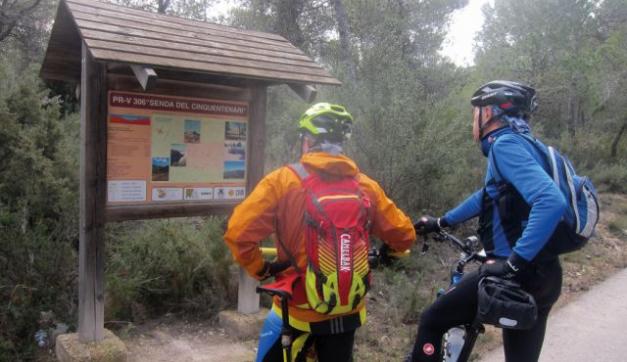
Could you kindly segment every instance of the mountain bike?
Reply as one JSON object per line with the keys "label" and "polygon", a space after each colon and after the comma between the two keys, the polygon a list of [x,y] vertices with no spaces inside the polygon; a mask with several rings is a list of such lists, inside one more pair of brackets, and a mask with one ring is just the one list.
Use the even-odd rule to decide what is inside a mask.
{"label": "mountain bike", "polygon": [[[485,329],[482,323],[476,319],[470,323],[453,327],[448,330],[444,335],[442,349],[443,353],[442,360],[446,362],[466,362],[472,351],[479,334],[484,333]],[[461,240],[454,236],[444,231],[440,231],[431,235],[435,241],[449,242],[461,251],[459,259],[453,265],[450,276],[450,282],[449,289],[459,283],[463,276],[465,267],[471,262],[483,263],[488,259],[484,250],[479,248],[479,239],[475,236],[471,236]],[[428,247],[426,236],[423,246],[423,253],[427,251]],[[444,289],[438,291],[438,297],[445,293]]]}

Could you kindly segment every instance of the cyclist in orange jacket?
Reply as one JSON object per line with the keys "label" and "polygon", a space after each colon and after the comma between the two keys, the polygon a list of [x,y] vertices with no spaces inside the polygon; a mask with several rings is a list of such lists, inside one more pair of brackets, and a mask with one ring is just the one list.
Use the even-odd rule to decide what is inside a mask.
{"label": "cyclist in orange jacket", "polygon": [[[273,275],[279,280],[288,274],[306,270],[310,264],[310,257],[306,249],[308,229],[305,220],[308,192],[303,185],[303,175],[315,175],[321,179],[349,179],[354,181],[367,203],[369,217],[368,234],[381,238],[392,251],[402,252],[408,249],[415,240],[415,232],[411,221],[386,195],[378,183],[359,171],[354,161],[343,154],[342,143],[349,137],[353,119],[343,106],[319,102],[304,113],[299,122],[302,145],[302,156],[298,164],[282,167],[266,175],[245,200],[234,211],[229,221],[225,240],[235,259],[252,277],[262,280]],[[296,282],[289,308],[290,327],[294,329],[294,337],[301,336],[300,342],[293,345],[314,345],[319,361],[351,361],[355,330],[363,324],[366,318],[365,299],[352,297],[355,305],[346,312],[334,313],[322,313],[314,308],[308,300],[306,284],[304,276],[302,282]],[[282,361],[280,334],[281,321],[278,301],[275,297],[274,305],[266,320],[260,338],[257,361]],[[263,260],[259,242],[274,233],[279,241],[277,261],[271,263]],[[298,350],[291,355],[298,357]]]}

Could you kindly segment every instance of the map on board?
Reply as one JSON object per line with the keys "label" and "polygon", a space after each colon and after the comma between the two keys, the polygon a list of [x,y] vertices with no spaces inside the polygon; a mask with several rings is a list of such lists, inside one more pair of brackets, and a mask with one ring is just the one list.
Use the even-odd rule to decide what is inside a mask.
{"label": "map on board", "polygon": [[245,195],[247,160],[248,104],[241,102],[234,102],[111,91],[109,95],[107,165],[108,203],[140,203],[166,201],[189,201],[232,200],[242,199]]}

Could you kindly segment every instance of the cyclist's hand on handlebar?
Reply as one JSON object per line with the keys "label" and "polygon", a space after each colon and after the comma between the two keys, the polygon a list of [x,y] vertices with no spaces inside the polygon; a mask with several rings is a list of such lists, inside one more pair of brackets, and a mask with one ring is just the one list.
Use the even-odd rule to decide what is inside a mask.
{"label": "cyclist's hand on handlebar", "polygon": [[257,275],[263,280],[275,276],[279,273],[287,269],[291,265],[289,261],[279,262],[270,262],[266,261],[261,271]]}
{"label": "cyclist's hand on handlebar", "polygon": [[420,218],[414,225],[416,232],[420,234],[427,234],[440,231],[442,227],[448,226],[445,221],[441,218],[437,218],[427,215]]}
{"label": "cyclist's hand on handlebar", "polygon": [[489,260],[480,267],[479,271],[481,277],[490,276],[495,276],[508,279],[513,278],[522,270],[527,266],[528,262],[521,257],[514,253],[507,259],[493,259]]}
{"label": "cyclist's hand on handlebar", "polygon": [[390,255],[390,249],[388,245],[384,243],[379,249],[378,252],[378,263],[384,266],[390,266],[397,258],[393,256]]}
{"label": "cyclist's hand on handlebar", "polygon": [[492,259],[487,261],[487,262],[480,266],[479,271],[481,277],[494,276],[505,278],[514,278],[515,273],[508,265],[506,260]]}

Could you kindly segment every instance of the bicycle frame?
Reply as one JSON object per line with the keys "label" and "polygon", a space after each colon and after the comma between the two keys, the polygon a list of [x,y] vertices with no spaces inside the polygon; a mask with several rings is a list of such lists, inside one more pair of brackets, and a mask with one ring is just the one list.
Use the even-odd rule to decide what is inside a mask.
{"label": "bicycle frame", "polygon": [[[466,362],[469,358],[479,334],[484,332],[484,326],[476,320],[472,322],[464,325],[453,327],[446,332],[443,338],[443,361],[448,362]],[[451,273],[450,283],[449,288],[458,284],[464,274],[465,266],[470,262],[476,261],[482,263],[487,259],[484,251],[475,251],[474,246],[478,243],[478,239],[472,236],[462,240],[444,231],[439,231],[433,238],[439,241],[448,241],[461,250],[461,255]],[[442,294],[438,293],[438,296]]]}

